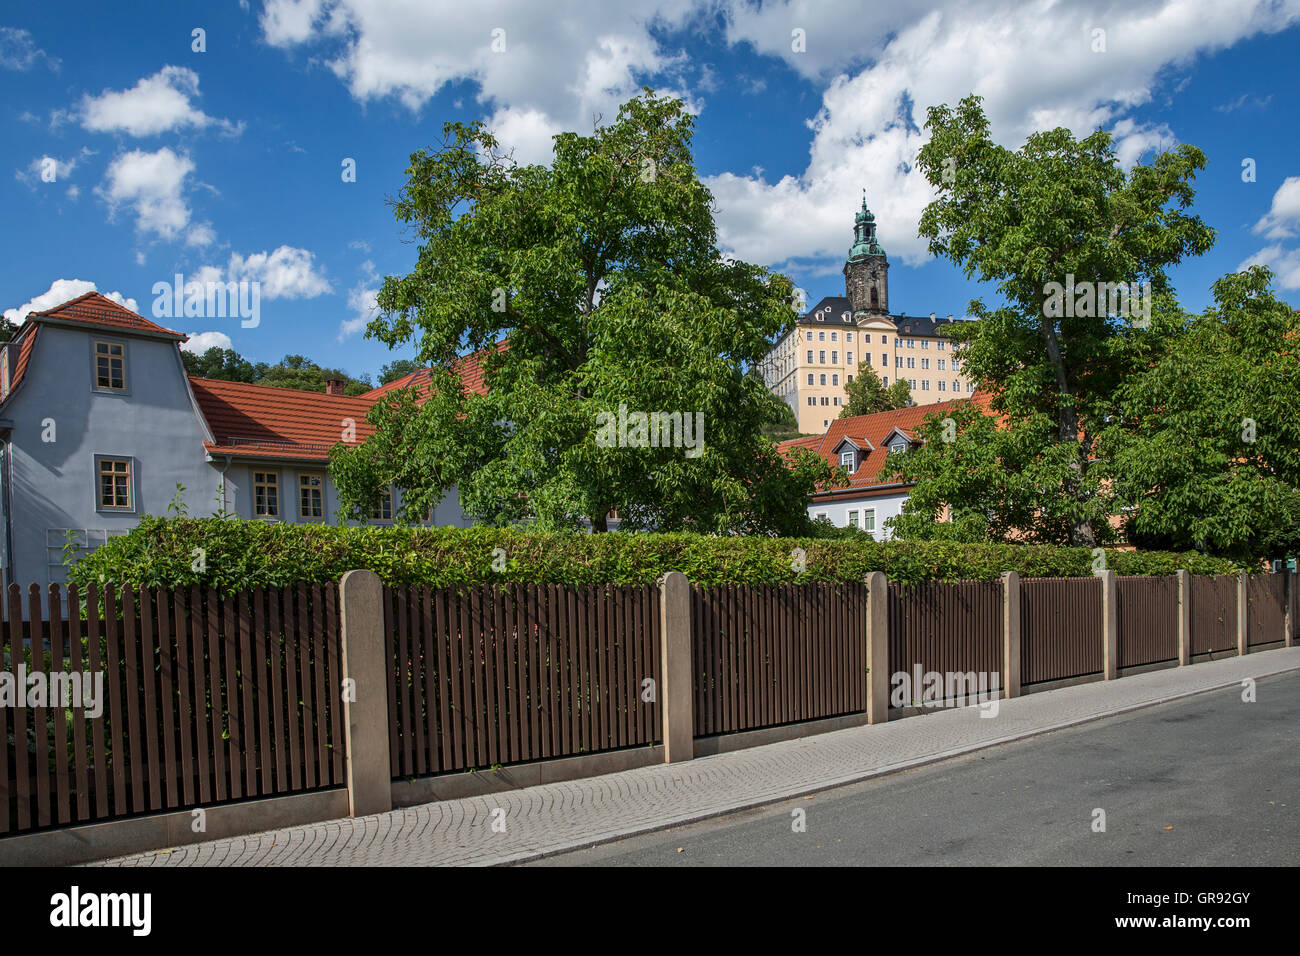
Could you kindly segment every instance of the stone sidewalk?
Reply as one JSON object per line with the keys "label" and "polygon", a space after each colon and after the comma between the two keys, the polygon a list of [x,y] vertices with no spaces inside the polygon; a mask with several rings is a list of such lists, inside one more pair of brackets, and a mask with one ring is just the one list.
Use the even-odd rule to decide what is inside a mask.
{"label": "stone sidewalk", "polygon": [[1069,687],[999,702],[998,716],[981,718],[979,707],[937,711],[876,726],[863,726],[673,764],[471,798],[425,804],[366,817],[341,819],[112,859],[95,865],[130,866],[184,866],[495,865],[537,858],[781,800],[1031,736],[1300,667],[1300,646]]}

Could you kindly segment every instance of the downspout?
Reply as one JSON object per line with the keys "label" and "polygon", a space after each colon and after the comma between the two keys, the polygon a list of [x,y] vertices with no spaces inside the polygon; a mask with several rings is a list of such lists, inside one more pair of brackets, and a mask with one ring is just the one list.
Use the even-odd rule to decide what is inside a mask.
{"label": "downspout", "polygon": [[1,470],[0,479],[3,483],[5,527],[5,561],[3,570],[5,586],[12,583],[12,571],[14,558],[12,539],[12,517],[13,513],[12,502],[12,440],[10,436],[5,436],[3,443],[3,461],[0,465]]}
{"label": "downspout", "polygon": [[226,474],[232,463],[232,456],[227,453],[225,466],[221,471],[221,510],[223,515],[227,512],[226,490]]}

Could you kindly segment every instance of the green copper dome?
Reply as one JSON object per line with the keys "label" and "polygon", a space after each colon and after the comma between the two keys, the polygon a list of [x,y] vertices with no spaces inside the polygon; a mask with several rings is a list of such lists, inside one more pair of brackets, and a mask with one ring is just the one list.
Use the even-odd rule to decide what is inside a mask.
{"label": "green copper dome", "polygon": [[877,240],[875,217],[866,204],[864,191],[861,210],[855,215],[854,242],[850,249],[848,257],[850,261],[866,257],[886,257],[886,252]]}

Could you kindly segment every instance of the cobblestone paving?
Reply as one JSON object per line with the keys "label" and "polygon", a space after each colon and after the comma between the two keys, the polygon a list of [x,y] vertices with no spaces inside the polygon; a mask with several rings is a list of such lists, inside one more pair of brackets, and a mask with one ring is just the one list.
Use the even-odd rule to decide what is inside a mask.
{"label": "cobblestone paving", "polygon": [[[1300,667],[1300,646],[1065,688],[1000,702],[997,717],[981,717],[978,707],[933,712],[872,727],[864,726],[678,763],[464,799],[423,804],[376,815],[317,823],[117,858],[93,865],[140,866],[494,865],[536,858],[781,800],[1177,698]],[[505,832],[497,832],[492,823],[504,820]]]}

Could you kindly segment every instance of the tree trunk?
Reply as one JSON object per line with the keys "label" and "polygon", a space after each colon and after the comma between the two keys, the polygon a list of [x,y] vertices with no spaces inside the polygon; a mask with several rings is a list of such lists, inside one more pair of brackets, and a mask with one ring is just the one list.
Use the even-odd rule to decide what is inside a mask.
{"label": "tree trunk", "polygon": [[[1071,475],[1065,482],[1064,492],[1069,500],[1079,502],[1085,463],[1083,459],[1084,451],[1080,443],[1077,411],[1072,403],[1057,407],[1058,441],[1073,444],[1076,454],[1070,466]],[[1054,325],[1048,317],[1042,316],[1039,323],[1040,329],[1057,382],[1058,392],[1074,398],[1074,392],[1061,353]],[[1096,534],[1090,522],[1085,519],[1075,519],[1070,528],[1070,546],[1091,548],[1096,546]]]}

